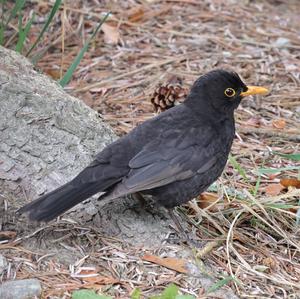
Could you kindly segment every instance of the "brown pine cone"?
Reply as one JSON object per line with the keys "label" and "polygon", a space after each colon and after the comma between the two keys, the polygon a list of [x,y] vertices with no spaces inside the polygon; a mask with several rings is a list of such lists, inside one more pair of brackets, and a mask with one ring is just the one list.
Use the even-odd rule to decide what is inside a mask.
{"label": "brown pine cone", "polygon": [[159,113],[164,111],[176,105],[177,103],[182,102],[187,94],[187,90],[182,86],[182,81],[179,77],[174,76],[168,80],[167,83],[161,84],[158,85],[153,94],[151,98],[151,101],[154,107],[155,112]]}

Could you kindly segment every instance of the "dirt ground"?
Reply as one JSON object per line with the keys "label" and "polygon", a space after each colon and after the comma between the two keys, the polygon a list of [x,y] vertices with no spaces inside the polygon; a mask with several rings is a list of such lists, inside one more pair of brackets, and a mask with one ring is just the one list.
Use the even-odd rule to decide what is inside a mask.
{"label": "dirt ground", "polygon": [[[144,298],[159,293],[172,282],[178,285],[182,293],[194,295],[198,298],[233,298],[233,293],[242,298],[300,298],[299,197],[299,161],[281,155],[299,153],[300,127],[300,2],[284,0],[238,1],[232,0],[100,1],[79,1],[66,1],[45,37],[31,57],[43,53],[36,67],[56,80],[64,73],[105,12],[109,11],[113,14],[92,43],[66,90],[100,113],[119,135],[125,134],[141,122],[155,115],[151,99],[159,83],[168,84],[174,75],[180,79],[182,88],[188,90],[194,80],[202,74],[215,68],[231,69],[239,73],[247,84],[267,86],[272,92],[267,97],[246,99],[236,113],[237,134],[232,151],[232,158],[219,181],[209,190],[210,195],[198,198],[178,210],[191,234],[200,241],[204,250],[195,250],[179,241],[174,227],[161,211],[152,216],[130,208],[134,230],[128,227],[127,234],[139,235],[138,223],[145,217],[154,217],[153,223],[166,220],[163,232],[153,229],[153,236],[161,236],[157,240],[138,243],[122,240],[115,231],[106,236],[96,227],[65,219],[28,231],[12,225],[0,245],[0,252],[8,259],[9,269],[2,274],[2,280],[38,277],[44,287],[43,298],[71,298],[72,291],[81,288],[91,288],[115,298],[129,298],[135,288],[141,289]],[[28,44],[35,39],[52,5],[47,1],[29,1],[25,12],[35,11],[39,17],[30,34]],[[216,293],[209,293],[207,288],[217,281],[224,281],[223,289]],[[178,263],[191,264],[195,271],[178,268]],[[12,47],[13,37],[6,46]],[[161,260],[168,257],[174,260]]]}

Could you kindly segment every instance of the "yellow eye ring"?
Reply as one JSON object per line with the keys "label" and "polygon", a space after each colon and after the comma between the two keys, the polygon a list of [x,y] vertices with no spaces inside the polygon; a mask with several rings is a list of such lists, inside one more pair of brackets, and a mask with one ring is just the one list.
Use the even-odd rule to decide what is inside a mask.
{"label": "yellow eye ring", "polygon": [[232,88],[227,88],[224,92],[224,93],[227,97],[231,97],[235,96],[236,93],[234,89]]}

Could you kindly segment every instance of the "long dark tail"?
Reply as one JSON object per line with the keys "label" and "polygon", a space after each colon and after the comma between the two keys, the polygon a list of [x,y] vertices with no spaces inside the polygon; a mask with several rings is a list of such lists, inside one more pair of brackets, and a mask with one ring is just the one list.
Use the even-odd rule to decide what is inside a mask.
{"label": "long dark tail", "polygon": [[60,215],[77,204],[83,201],[93,195],[101,191],[102,188],[95,182],[76,185],[72,181],[24,206],[17,211],[22,214],[27,212],[30,219],[38,221],[49,221]]}

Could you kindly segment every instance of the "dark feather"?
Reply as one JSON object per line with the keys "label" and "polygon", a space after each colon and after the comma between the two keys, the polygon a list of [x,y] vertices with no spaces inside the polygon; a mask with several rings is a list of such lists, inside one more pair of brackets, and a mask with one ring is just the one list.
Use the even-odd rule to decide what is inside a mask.
{"label": "dark feather", "polygon": [[[93,195],[99,192],[104,194],[99,198],[113,198],[139,191],[146,194],[151,194],[159,204],[170,207],[186,202],[203,191],[219,177],[226,163],[234,135],[234,123],[233,112],[240,102],[239,91],[247,88],[237,74],[229,72],[218,70],[201,77],[195,82],[185,102],[164,112],[140,125],[128,134],[110,145],[97,155],[94,161],[73,180],[61,187],[45,195],[20,209],[21,213],[28,212],[30,219],[41,221],[47,221],[52,219]],[[234,88],[237,92],[236,98],[228,100],[224,95],[224,90],[229,87]]]}

